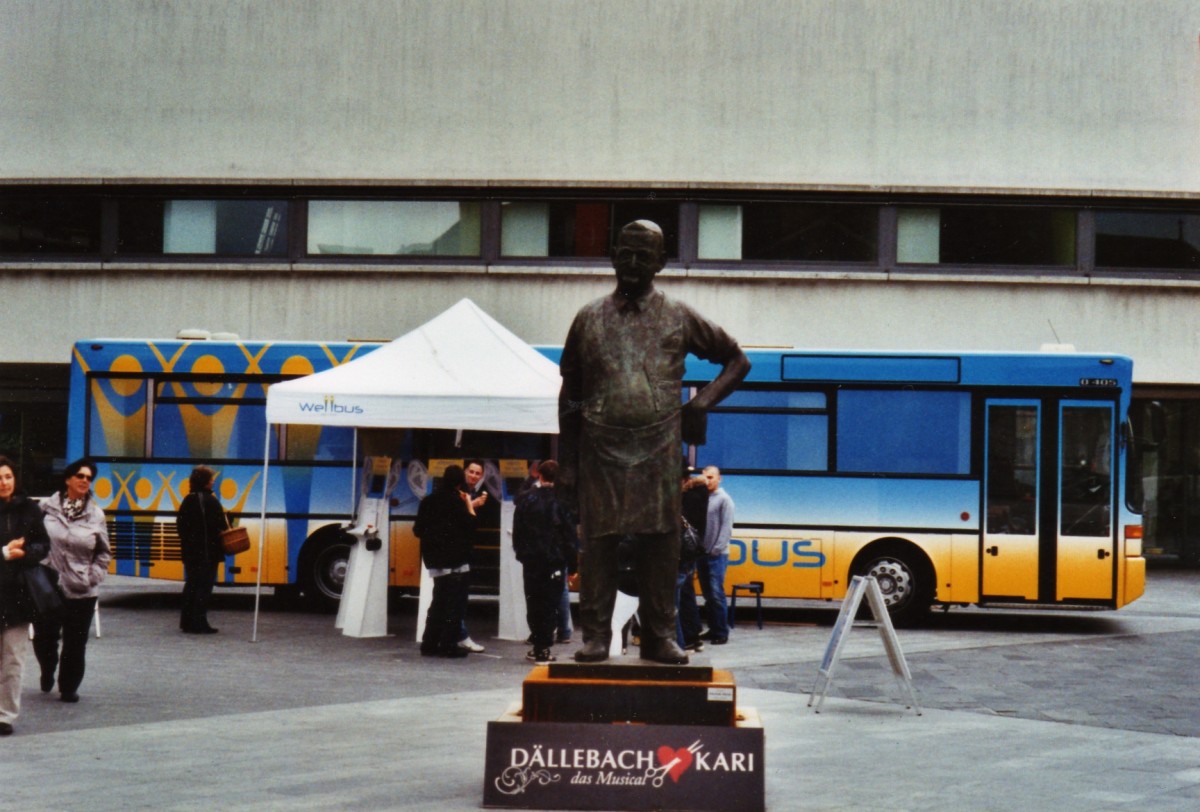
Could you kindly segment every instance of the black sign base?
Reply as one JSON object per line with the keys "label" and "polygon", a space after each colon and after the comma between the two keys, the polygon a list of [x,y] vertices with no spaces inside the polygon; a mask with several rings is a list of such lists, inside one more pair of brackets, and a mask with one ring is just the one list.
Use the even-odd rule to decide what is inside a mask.
{"label": "black sign base", "polygon": [[[553,670],[535,668],[524,684],[524,698],[540,706],[533,722],[521,703],[514,703],[500,719],[488,724],[483,806],[516,809],[599,810],[694,810],[718,812],[762,812],[765,807],[764,733],[756,712],[749,707],[729,711],[732,699],[732,677],[726,672],[675,671],[656,674],[654,669]],[[587,719],[577,710],[590,702],[602,697],[603,712]],[[696,712],[710,720],[729,720],[718,724],[696,723]],[[650,698],[656,699],[661,710],[647,714]],[[715,711],[703,711],[704,696],[710,696]],[[559,722],[546,719],[557,710],[567,717]],[[619,718],[622,707],[634,718]],[[707,690],[696,683],[709,680]],[[685,697],[672,702],[672,694]]]}

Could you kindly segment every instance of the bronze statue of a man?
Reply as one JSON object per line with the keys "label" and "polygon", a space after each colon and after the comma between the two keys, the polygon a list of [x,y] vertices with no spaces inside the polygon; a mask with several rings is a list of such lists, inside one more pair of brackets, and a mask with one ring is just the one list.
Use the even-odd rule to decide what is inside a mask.
{"label": "bronze statue of a man", "polygon": [[[675,585],[679,553],[681,490],[679,467],[681,442],[704,443],[707,411],[734,390],[750,369],[749,361],[732,336],[685,304],[667,298],[652,282],[667,260],[662,232],[656,224],[642,219],[622,228],[611,260],[618,280],[615,292],[585,305],[576,315],[565,342],[561,362],[559,486],[577,491],[584,539],[580,565],[580,607],[584,646],[574,654],[578,662],[597,662],[608,658],[612,616],[618,580],[617,546],[624,536],[635,535],[642,659],[681,665],[689,660],[676,642]],[[719,375],[685,404],[681,404],[681,383],[688,352],[723,366]]]}

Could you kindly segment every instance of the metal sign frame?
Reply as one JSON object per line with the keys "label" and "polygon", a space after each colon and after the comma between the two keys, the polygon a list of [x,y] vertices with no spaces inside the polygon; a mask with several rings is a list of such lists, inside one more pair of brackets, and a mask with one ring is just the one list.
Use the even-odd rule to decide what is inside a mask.
{"label": "metal sign frame", "polygon": [[854,624],[854,620],[865,596],[870,607],[882,639],[892,673],[902,696],[907,697],[909,703],[905,709],[914,709],[917,716],[922,715],[909,670],[877,582],[873,576],[854,576],[835,622],[833,631],[822,658],[808,704],[818,714],[833,682],[833,673],[840,658],[845,643]]}

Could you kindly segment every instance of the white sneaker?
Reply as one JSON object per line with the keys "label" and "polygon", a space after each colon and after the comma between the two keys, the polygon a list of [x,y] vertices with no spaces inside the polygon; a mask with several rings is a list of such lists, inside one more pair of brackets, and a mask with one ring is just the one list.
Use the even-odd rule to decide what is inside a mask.
{"label": "white sneaker", "polygon": [[458,642],[458,647],[474,653],[480,653],[485,651],[485,647],[476,643],[469,637]]}

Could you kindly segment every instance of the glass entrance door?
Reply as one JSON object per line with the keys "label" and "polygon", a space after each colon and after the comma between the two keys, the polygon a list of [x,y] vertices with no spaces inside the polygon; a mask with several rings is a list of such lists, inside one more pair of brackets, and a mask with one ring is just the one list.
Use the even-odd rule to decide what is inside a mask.
{"label": "glass entrance door", "polygon": [[1041,403],[1035,400],[989,400],[987,404],[985,480],[985,521],[981,570],[983,596],[989,599],[1037,600],[1039,591],[1039,522],[1042,510],[1041,441]]}
{"label": "glass entrance door", "polygon": [[1114,594],[1114,581],[1116,544],[1113,523],[1114,509],[1112,479],[1114,467],[1114,417],[1112,404],[1063,400],[1059,407],[1060,442],[1059,446],[1058,507],[1059,518],[1056,560],[1056,600],[1089,599],[1111,599]]}

